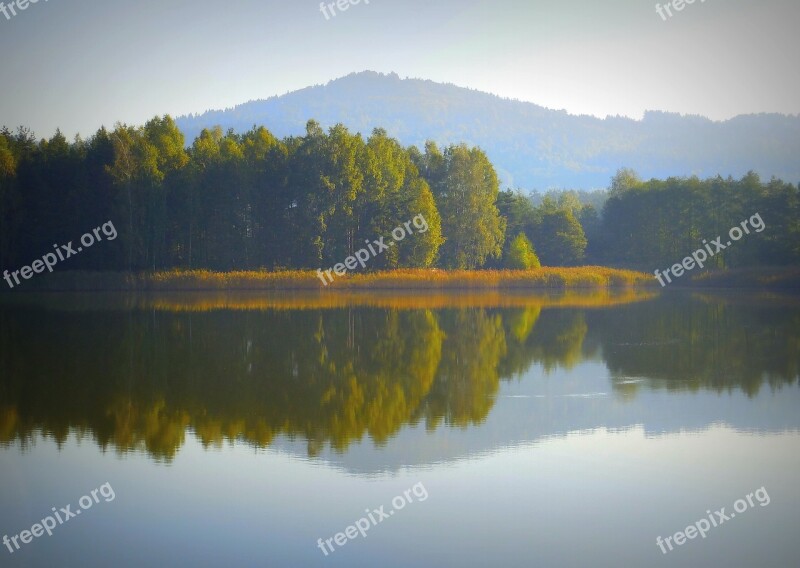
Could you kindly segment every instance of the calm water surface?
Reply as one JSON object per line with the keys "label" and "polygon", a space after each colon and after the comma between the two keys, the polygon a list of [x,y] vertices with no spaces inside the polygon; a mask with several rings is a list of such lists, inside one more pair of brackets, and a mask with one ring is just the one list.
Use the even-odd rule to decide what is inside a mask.
{"label": "calm water surface", "polygon": [[[88,295],[16,296],[0,306],[0,535],[15,536],[53,513],[108,482],[114,494],[12,553],[0,547],[0,566],[153,567],[157,566],[332,567],[458,566],[463,567],[636,567],[665,566],[792,567],[800,565],[800,300],[792,298],[737,294],[628,293],[536,296],[494,294],[438,295]],[[664,555],[656,543],[724,507],[731,519]],[[382,506],[392,514],[326,555],[318,545]],[[734,502],[763,487],[768,496],[734,517]]]}

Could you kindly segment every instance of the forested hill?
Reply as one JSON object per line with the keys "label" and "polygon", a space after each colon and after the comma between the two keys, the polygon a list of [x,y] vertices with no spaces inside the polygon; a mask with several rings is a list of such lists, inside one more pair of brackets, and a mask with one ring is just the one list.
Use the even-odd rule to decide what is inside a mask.
{"label": "forested hill", "polygon": [[587,116],[578,116],[451,85],[362,71],[328,83],[264,100],[252,101],[224,111],[210,111],[201,115],[180,117],[175,121],[191,142],[203,128],[217,125],[243,133],[256,124],[265,126],[278,137],[304,134],[307,120],[314,117],[325,128],[341,122],[351,130],[367,135],[378,125],[404,144],[421,146],[428,138],[443,144],[464,142],[484,148],[505,185],[538,190],[559,187],[582,189],[605,187],[616,170],[624,166],[635,169],[644,179],[694,175],[701,177],[730,176],[738,178],[753,170],[767,180],[773,175],[790,182],[800,181],[800,117],[772,114],[746,115],[718,123],[705,118],[649,111],[642,120],[614,117],[603,120]]}

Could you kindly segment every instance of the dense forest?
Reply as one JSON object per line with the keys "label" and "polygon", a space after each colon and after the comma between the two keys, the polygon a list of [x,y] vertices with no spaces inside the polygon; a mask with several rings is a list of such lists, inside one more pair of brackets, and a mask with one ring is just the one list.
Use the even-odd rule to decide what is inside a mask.
{"label": "dense forest", "polygon": [[[510,235],[524,232],[534,244],[543,265],[555,266],[584,262],[649,270],[673,264],[719,236],[727,242],[730,229],[758,214],[766,226],[760,233],[752,232],[708,260],[707,265],[716,268],[736,268],[753,266],[797,264],[800,259],[800,187],[775,179],[763,184],[758,175],[751,172],[739,180],[718,177],[704,180],[693,177],[643,181],[631,170],[623,168],[613,177],[600,210],[594,205],[598,200],[598,192],[562,191],[530,196],[509,191],[499,193],[498,204]],[[578,235],[571,239],[564,238],[566,234]]]}
{"label": "dense forest", "polygon": [[601,209],[577,191],[537,198],[518,191],[500,191],[497,171],[481,149],[465,145],[405,147],[378,128],[366,139],[339,124],[325,131],[314,120],[308,122],[305,136],[277,138],[262,126],[241,134],[204,129],[189,147],[172,118],[154,118],[141,127],[118,125],[112,132],[102,128],[90,139],[68,142],[59,131],[50,139],[38,140],[26,129],[0,131],[0,261],[5,268],[20,266],[110,220],[122,237],[73,258],[62,269],[135,270],[181,268],[235,269],[316,268],[340,262],[368,241],[386,236],[403,223],[423,214],[428,226],[370,261],[370,269],[411,267],[476,268],[524,268],[592,263],[647,269],[668,266],[758,212],[767,229],[750,235],[711,261],[712,267],[732,267],[797,263],[800,258],[800,188],[775,179],[765,184],[752,172],[740,180],[683,178],[641,181],[633,171],[622,169],[613,178]]}

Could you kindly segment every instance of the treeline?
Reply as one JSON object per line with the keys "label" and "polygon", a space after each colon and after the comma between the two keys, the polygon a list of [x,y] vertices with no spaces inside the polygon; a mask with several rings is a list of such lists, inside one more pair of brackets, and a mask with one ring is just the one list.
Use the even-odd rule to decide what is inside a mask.
{"label": "treeline", "polygon": [[339,124],[326,132],[314,121],[308,122],[305,136],[278,139],[261,126],[243,134],[204,129],[187,149],[183,135],[168,115],[137,127],[118,125],[112,132],[103,128],[87,140],[67,141],[61,133],[39,141],[26,129],[0,131],[0,258],[3,268],[17,267],[111,219],[122,237],[96,250],[70,259],[70,269],[136,270],[181,268],[234,269],[316,268],[341,262],[361,247],[421,214],[430,230],[413,235],[370,261],[370,268],[523,268],[593,263],[650,269],[673,264],[697,248],[702,238],[712,239],[757,212],[762,216],[768,230],[743,240],[713,260],[719,266],[793,263],[800,259],[800,210],[797,187],[775,179],[764,185],[753,173],[740,180],[683,178],[644,182],[625,169],[614,178],[602,211],[570,191],[541,199],[510,191],[500,192],[497,174],[483,151],[461,144],[441,149],[430,141],[423,150],[404,146],[378,128],[366,139]]}
{"label": "treeline", "polygon": [[800,195],[797,186],[775,179],[763,184],[756,173],[749,173],[739,180],[718,177],[705,180],[695,178],[674,178],[642,182],[631,172],[623,170],[614,178],[609,199],[604,208],[602,226],[595,243],[597,253],[607,262],[616,264],[625,263],[661,267],[673,264],[702,246],[703,239],[709,242],[719,237],[728,242],[730,229],[758,213],[766,227],[761,233],[752,232],[707,263],[716,268],[735,268],[747,266],[792,264],[800,262]]}
{"label": "treeline", "polygon": [[342,261],[369,241],[385,236],[398,226],[422,214],[430,229],[404,240],[372,261],[369,268],[429,267],[477,268],[501,251],[505,227],[495,204],[499,181],[484,152],[461,145],[440,150],[430,143],[423,154],[414,148],[406,149],[378,128],[365,140],[339,124],[325,133],[314,120],[308,123],[306,135],[278,140],[263,126],[242,134],[205,129],[187,150],[182,135],[170,117],[153,119],[140,128],[118,125],[114,131],[100,130],[90,139],[69,144],[61,134],[38,142],[25,130],[0,135],[0,183],[2,214],[0,253],[4,267],[29,262],[52,248],[53,243],[74,240],[99,222],[113,220],[121,238],[105,245],[103,253],[73,258],[72,268],[123,269],[206,268],[220,270],[268,268],[314,268]]}
{"label": "treeline", "polygon": [[[739,180],[720,177],[702,180],[695,177],[642,181],[633,171],[622,168],[613,178],[604,200],[601,192],[558,191],[529,196],[519,192],[506,191],[499,194],[498,203],[502,216],[506,219],[508,235],[524,233],[534,245],[542,264],[555,266],[583,263],[635,268],[650,270],[672,265],[720,235],[726,243],[731,228],[759,213],[766,227],[757,233],[753,231],[720,254],[712,257],[706,265],[717,268],[736,268],[748,266],[797,264],[800,260],[800,187],[776,179],[764,184],[755,173],[750,173]],[[604,202],[600,212],[594,204],[599,201]]]}

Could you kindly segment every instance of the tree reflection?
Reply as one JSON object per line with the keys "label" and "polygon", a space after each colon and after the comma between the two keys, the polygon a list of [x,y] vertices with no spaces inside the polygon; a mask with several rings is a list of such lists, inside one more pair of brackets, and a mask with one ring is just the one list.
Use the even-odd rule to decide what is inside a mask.
{"label": "tree reflection", "polygon": [[208,448],[239,440],[261,448],[271,445],[278,436],[304,440],[312,457],[328,447],[341,452],[364,437],[381,446],[405,427],[423,422],[430,431],[448,425],[465,428],[482,423],[491,411],[502,380],[521,376],[536,363],[545,373],[557,367],[571,369],[593,352],[606,361],[616,392],[631,398],[641,388],[741,390],[753,396],[765,383],[773,388],[797,381],[800,370],[800,309],[779,304],[743,304],[712,297],[688,299],[663,298],[605,309],[553,306],[536,302],[518,307],[483,307],[477,301],[465,308],[346,307],[294,309],[180,311],[114,308],[71,311],[18,307],[0,308],[0,443],[28,444],[39,434],[63,443],[71,432],[92,437],[100,447],[120,452],[145,451],[155,459],[170,461],[183,444],[188,430]]}

